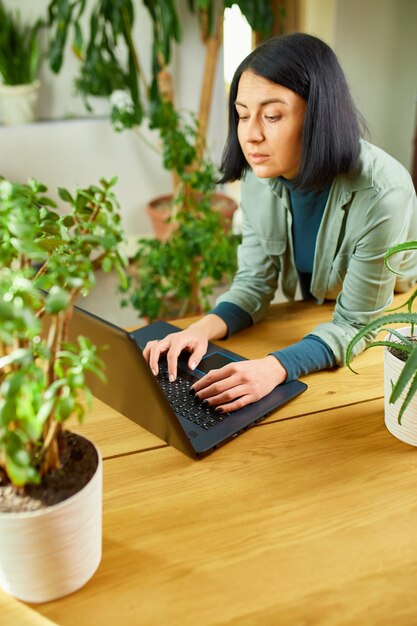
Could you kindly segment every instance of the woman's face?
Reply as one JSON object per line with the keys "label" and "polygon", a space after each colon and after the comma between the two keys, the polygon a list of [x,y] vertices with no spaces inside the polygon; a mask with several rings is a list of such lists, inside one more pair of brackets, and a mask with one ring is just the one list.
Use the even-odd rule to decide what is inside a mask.
{"label": "woman's face", "polygon": [[249,71],[244,71],[240,78],[235,106],[239,116],[238,129],[238,139],[246,160],[256,176],[263,178],[282,176],[287,179],[291,180],[297,175],[300,163],[302,132],[307,104],[306,100],[291,90],[278,84],[269,81]]}

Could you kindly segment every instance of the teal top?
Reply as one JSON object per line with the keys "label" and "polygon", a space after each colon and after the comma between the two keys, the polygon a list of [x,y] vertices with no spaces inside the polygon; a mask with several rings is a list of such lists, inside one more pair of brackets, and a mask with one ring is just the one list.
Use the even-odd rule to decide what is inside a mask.
{"label": "teal top", "polygon": [[[329,194],[331,188],[329,187],[321,191],[302,191],[294,189],[291,182],[280,176],[279,179],[289,192],[292,217],[292,234],[294,246],[294,261],[299,275],[312,274],[313,269],[315,248],[317,235]],[[308,297],[308,293],[302,296]]]}
{"label": "teal top", "polygon": [[[280,177],[281,181],[289,192],[292,217],[292,234],[294,249],[294,260],[298,275],[301,292],[303,299],[311,298],[310,290],[317,236],[331,187],[329,187],[321,191],[302,191],[293,189],[292,182]],[[294,345],[273,353],[287,370],[287,381],[293,380],[304,374],[311,372],[329,368],[335,366],[335,360],[332,350],[325,341],[313,335],[309,335]]]}

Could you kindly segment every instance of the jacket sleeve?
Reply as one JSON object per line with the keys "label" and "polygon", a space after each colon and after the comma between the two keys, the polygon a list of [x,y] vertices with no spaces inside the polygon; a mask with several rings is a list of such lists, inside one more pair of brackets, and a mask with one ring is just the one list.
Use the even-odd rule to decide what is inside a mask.
{"label": "jacket sleeve", "polygon": [[[387,269],[384,263],[384,256],[389,247],[398,243],[417,238],[417,208],[415,195],[409,187],[396,187],[385,192],[363,209],[362,222],[354,221],[350,227],[358,228],[359,236],[342,283],[342,288],[337,298],[332,322],[321,324],[310,332],[324,341],[332,349],[337,365],[344,365],[347,345],[360,328],[383,313],[392,301],[397,276]],[[361,352],[376,334],[371,334],[356,345],[355,355]],[[399,254],[392,257],[392,267],[400,272],[403,255]],[[414,260],[414,282],[417,278],[417,259],[415,255]]]}
{"label": "jacket sleeve", "polygon": [[252,227],[243,209],[242,234],[242,242],[238,248],[238,269],[230,289],[220,296],[216,301],[216,305],[222,302],[233,303],[247,312],[255,323],[262,318],[275,294],[278,285],[279,267],[279,257],[267,254],[257,234]]}

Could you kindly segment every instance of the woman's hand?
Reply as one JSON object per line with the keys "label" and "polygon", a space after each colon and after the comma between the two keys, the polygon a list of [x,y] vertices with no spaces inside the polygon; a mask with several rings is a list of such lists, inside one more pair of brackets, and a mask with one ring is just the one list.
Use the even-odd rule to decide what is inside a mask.
{"label": "woman's hand", "polygon": [[278,359],[271,354],[262,359],[239,361],[211,371],[193,385],[194,390],[199,399],[207,401],[210,406],[214,406],[220,412],[229,412],[239,409],[264,397],[279,384],[284,383],[287,377],[287,372]]}
{"label": "woman's hand", "polygon": [[148,362],[153,373],[156,377],[159,371],[158,362],[161,355],[166,353],[169,377],[172,383],[177,377],[177,364],[179,355],[184,350],[190,352],[190,356],[188,360],[188,366],[192,371],[197,366],[206,352],[209,340],[221,338],[227,334],[227,326],[219,317],[213,314],[209,314],[185,330],[176,332],[168,335],[162,340],[148,342],[143,352],[144,357]]}

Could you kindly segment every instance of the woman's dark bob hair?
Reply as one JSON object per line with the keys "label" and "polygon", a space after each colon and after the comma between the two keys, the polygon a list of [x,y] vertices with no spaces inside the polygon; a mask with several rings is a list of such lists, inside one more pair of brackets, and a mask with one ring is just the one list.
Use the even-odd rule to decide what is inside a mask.
{"label": "woman's dark bob hair", "polygon": [[359,140],[361,136],[360,117],[352,100],[345,77],[335,54],[330,47],[318,38],[302,33],[295,33],[287,35],[274,37],[261,44],[246,57],[236,70],[231,85],[229,99],[229,132],[223,155],[221,167],[223,183],[240,179],[249,167],[239,144],[237,132],[238,116],[235,106],[240,78],[243,72],[249,71],[267,80],[290,89],[305,99],[307,103],[302,138],[301,162],[298,175],[293,181],[294,187],[301,190],[321,189],[329,186],[338,174],[350,172],[356,167],[359,153]]}

